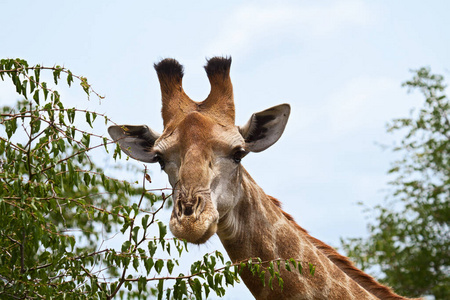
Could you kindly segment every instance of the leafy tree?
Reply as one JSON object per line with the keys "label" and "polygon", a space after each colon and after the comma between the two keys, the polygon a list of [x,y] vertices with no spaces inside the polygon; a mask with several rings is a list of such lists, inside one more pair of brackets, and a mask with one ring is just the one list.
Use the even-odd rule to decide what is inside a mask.
{"label": "leafy tree", "polygon": [[403,158],[395,161],[389,171],[396,178],[389,183],[393,188],[393,194],[389,197],[386,205],[379,205],[372,210],[376,218],[368,227],[370,235],[366,240],[361,238],[342,240],[344,249],[363,269],[375,266],[381,270],[380,280],[394,288],[398,293],[411,296],[432,295],[437,299],[450,299],[450,144],[450,102],[446,94],[443,76],[432,74],[428,67],[414,71],[414,77],[402,85],[411,90],[419,90],[425,98],[424,106],[417,112],[408,118],[396,119],[388,126],[388,131],[404,134],[399,145],[392,150],[401,154]]}
{"label": "leafy tree", "polygon": [[[188,275],[172,275],[175,266],[179,264],[178,258],[170,257],[175,251],[179,258],[187,249],[186,241],[166,237],[167,227],[156,219],[157,214],[171,198],[161,190],[152,190],[145,187],[151,179],[145,168],[140,185],[105,176],[105,171],[91,156],[93,149],[103,149],[103,155],[121,156],[118,145],[110,155],[108,145],[113,141],[92,131],[101,118],[107,124],[113,123],[107,116],[90,111],[64,107],[58,91],[41,79],[42,72],[52,75],[55,87],[64,75],[68,86],[77,80],[87,96],[93,94],[101,98],[91,87],[85,77],[75,75],[68,69],[58,66],[51,67],[31,66],[23,59],[1,59],[0,64],[0,76],[3,81],[7,78],[11,80],[22,99],[13,107],[0,107],[0,298],[5,299],[87,299],[138,298],[152,295],[169,299],[206,298],[212,291],[219,296],[225,295],[225,287],[238,281],[240,269],[248,268],[265,283],[268,278],[270,287],[274,278],[282,285],[278,270],[282,261],[266,262],[256,259],[236,263],[226,262],[220,252],[205,254],[203,259],[192,264]],[[120,232],[123,236],[123,244],[118,248],[103,246],[103,241]],[[283,261],[285,267],[289,269],[298,267],[301,273],[301,265],[294,260]],[[161,253],[166,256],[156,257]]]}

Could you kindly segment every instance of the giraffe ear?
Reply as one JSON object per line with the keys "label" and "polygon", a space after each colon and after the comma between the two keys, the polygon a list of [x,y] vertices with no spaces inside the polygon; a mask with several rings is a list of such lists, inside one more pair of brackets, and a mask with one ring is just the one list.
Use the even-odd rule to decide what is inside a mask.
{"label": "giraffe ear", "polygon": [[260,112],[254,113],[245,125],[239,127],[239,131],[244,138],[246,143],[246,147],[248,151],[257,152],[263,151],[275,143],[281,136],[287,123],[290,113],[290,104],[280,104],[282,105],[275,106]]}
{"label": "giraffe ear", "polygon": [[151,129],[147,126],[143,125],[139,125],[135,126],[131,125],[121,125],[119,126],[111,126],[108,128],[108,132],[114,141],[119,144],[120,148],[124,152],[129,156],[137,160],[145,162],[152,163],[156,162],[155,158],[155,154],[152,150],[154,143],[158,139],[160,135]]}

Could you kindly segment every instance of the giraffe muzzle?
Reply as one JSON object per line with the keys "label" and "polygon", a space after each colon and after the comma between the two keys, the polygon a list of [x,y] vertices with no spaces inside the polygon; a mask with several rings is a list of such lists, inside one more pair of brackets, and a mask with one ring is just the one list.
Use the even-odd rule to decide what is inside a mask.
{"label": "giraffe muzzle", "polygon": [[181,193],[176,197],[176,203],[174,206],[170,222],[170,228],[173,234],[178,238],[185,239],[189,242],[199,244],[206,242],[217,230],[217,223],[219,218],[219,214],[212,203],[209,193],[201,192],[203,193],[193,193],[192,195],[188,195]]}

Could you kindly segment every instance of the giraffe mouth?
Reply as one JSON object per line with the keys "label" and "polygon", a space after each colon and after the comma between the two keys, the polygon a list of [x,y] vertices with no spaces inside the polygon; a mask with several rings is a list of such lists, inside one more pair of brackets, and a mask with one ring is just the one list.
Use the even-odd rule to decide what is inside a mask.
{"label": "giraffe mouth", "polygon": [[176,198],[176,202],[173,209],[169,225],[169,227],[174,236],[180,239],[184,239],[188,242],[196,244],[203,244],[213,235],[217,232],[217,226],[219,218],[219,214],[212,202],[209,194],[203,193],[189,197],[183,197],[183,194]]}

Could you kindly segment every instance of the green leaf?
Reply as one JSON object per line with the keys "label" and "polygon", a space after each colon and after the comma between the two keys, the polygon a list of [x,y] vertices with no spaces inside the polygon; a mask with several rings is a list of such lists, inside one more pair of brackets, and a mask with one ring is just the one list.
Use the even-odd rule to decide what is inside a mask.
{"label": "green leaf", "polygon": [[272,277],[274,277],[274,271],[275,273],[273,261],[270,261],[269,267],[268,269],[271,276]]}
{"label": "green leaf", "polygon": [[92,128],[93,128],[91,120],[91,114],[88,112],[85,113],[86,121],[90,126]]}
{"label": "green leaf", "polygon": [[68,70],[67,73],[67,83],[70,88],[71,84],[74,80],[73,81],[73,76],[72,72]]}
{"label": "green leaf", "polygon": [[201,299],[202,290],[202,286],[198,278],[194,278],[194,279],[190,281],[190,285],[193,292],[196,297],[196,299]]}
{"label": "green leaf", "polygon": [[39,101],[39,90],[36,90],[33,95],[33,98],[36,104],[38,105],[40,104]]}
{"label": "green leaf", "polygon": [[31,134],[35,134],[39,132],[40,130],[41,125],[41,121],[38,119],[34,120],[31,124]]}
{"label": "green leaf", "polygon": [[138,280],[138,291],[140,295],[143,291],[147,290],[146,289],[147,281],[145,277],[141,276],[140,276]]}
{"label": "green leaf", "polygon": [[190,267],[191,274],[196,274],[200,272],[201,264],[201,262],[200,261],[196,261],[191,264],[191,269]]}
{"label": "green leaf", "polygon": [[310,275],[314,276],[316,267],[311,263],[309,263],[309,265]]}
{"label": "green leaf", "polygon": [[126,253],[130,251],[131,243],[130,241],[125,241],[122,245],[121,251],[124,253]]}
{"label": "green leaf", "polygon": [[83,136],[81,141],[83,145],[84,145],[86,149],[88,149],[90,144],[90,134],[86,133],[83,133]]}
{"label": "green leaf", "polygon": [[287,271],[291,271],[290,263],[289,260],[286,260],[285,263],[285,267]]}
{"label": "green leaf", "polygon": [[116,146],[113,156],[113,158],[115,161],[118,155],[120,159],[121,157],[121,151],[120,146],[117,142],[116,144]]}
{"label": "green leaf", "polygon": [[138,242],[138,235],[140,228],[139,226],[135,226],[132,231],[133,231],[132,238],[136,245]]}
{"label": "green leaf", "polygon": [[302,271],[303,267],[301,262],[299,260],[298,265],[298,270],[301,275],[302,273]]}
{"label": "green leaf", "polygon": [[89,89],[90,87],[88,83],[87,78],[81,76],[80,79],[80,84],[83,89],[88,96],[89,96]]}
{"label": "green leaf", "polygon": [[171,248],[170,243],[167,243],[166,246],[166,252],[170,255]]}
{"label": "green leaf", "polygon": [[103,137],[103,144],[106,152],[109,153],[107,146],[108,142],[108,139],[105,137]]}
{"label": "green leaf", "polygon": [[45,100],[47,100],[48,95],[49,91],[47,87],[47,86],[46,82],[42,82],[41,84],[44,95]]}
{"label": "green leaf", "polygon": [[34,71],[37,84],[38,83],[40,82],[40,66],[38,65],[36,65]]}
{"label": "green leaf", "polygon": [[139,260],[138,258],[134,258],[133,261],[133,267],[137,272],[138,270],[139,264]]}
{"label": "green leaf", "polygon": [[225,281],[227,285],[232,285],[233,287],[234,283],[234,278],[232,273],[228,270],[224,272],[225,280]]}
{"label": "green leaf", "polygon": [[6,120],[4,124],[5,126],[5,130],[7,134],[8,138],[9,139],[10,139],[12,135],[16,132],[17,128],[17,119],[11,119],[7,121]]}
{"label": "green leaf", "polygon": [[217,251],[215,251],[215,253],[216,257],[220,259],[222,264],[224,264],[224,258],[221,252]]}
{"label": "green leaf", "polygon": [[264,288],[266,284],[265,275],[266,272],[265,271],[261,271],[261,274],[260,272],[259,277],[263,286]]}
{"label": "green leaf", "polygon": [[167,228],[162,222],[158,222],[159,231],[160,239],[161,240],[163,240],[167,233]]}
{"label": "green leaf", "polygon": [[22,85],[21,91],[23,96],[27,99],[27,90],[26,92],[28,80],[23,80]]}
{"label": "green leaf", "polygon": [[153,258],[149,258],[145,260],[144,261],[144,266],[147,272],[147,276],[149,274],[151,270],[154,265],[154,261]]}
{"label": "green leaf", "polygon": [[69,122],[72,124],[74,123],[75,115],[76,112],[74,108],[68,108],[70,109],[66,109],[68,110],[66,111]]}
{"label": "green leaf", "polygon": [[173,269],[175,264],[174,263],[172,260],[168,260],[167,263],[167,267],[169,274],[172,274]]}
{"label": "green leaf", "polygon": [[295,270],[297,267],[297,263],[295,259],[294,258],[290,258],[292,259],[289,259],[290,265],[291,263]]}
{"label": "green leaf", "polygon": [[157,287],[158,293],[158,300],[161,300],[163,296],[163,290],[164,284],[164,280],[159,280]]}
{"label": "green leaf", "polygon": [[89,174],[86,172],[85,172],[83,176],[84,182],[87,187],[90,183],[90,179],[91,179]]}
{"label": "green leaf", "polygon": [[203,287],[205,291],[205,299],[208,299],[209,293],[210,295],[210,290],[209,286],[205,283],[204,282]]}
{"label": "green leaf", "polygon": [[155,264],[155,269],[158,274],[160,274],[161,271],[164,266],[164,261],[162,259],[158,259]]}
{"label": "green leaf", "polygon": [[53,75],[55,84],[58,84],[58,79],[60,78],[60,74],[62,69],[61,67],[57,65],[55,68],[54,72],[53,70]]}
{"label": "green leaf", "polygon": [[30,84],[30,93],[34,93],[32,92],[34,91],[36,87],[35,83],[34,78],[33,76],[30,76],[30,82],[29,80]]}
{"label": "green leaf", "polygon": [[150,215],[148,214],[144,216],[141,221],[142,226],[145,230],[147,228],[149,224],[148,223],[148,222]]}
{"label": "green leaf", "polygon": [[284,280],[280,277],[279,273],[275,273],[277,274],[278,283],[280,287],[280,290],[283,291],[284,285]]}
{"label": "green leaf", "polygon": [[149,241],[148,246],[150,256],[153,257],[157,249],[157,247],[153,241]]}

